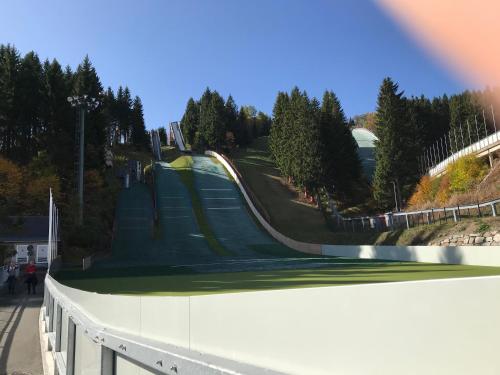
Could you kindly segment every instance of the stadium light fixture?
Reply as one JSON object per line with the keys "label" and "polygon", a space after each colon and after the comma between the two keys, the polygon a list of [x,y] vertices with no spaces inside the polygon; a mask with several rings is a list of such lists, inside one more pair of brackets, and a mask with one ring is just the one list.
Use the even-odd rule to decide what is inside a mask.
{"label": "stadium light fixture", "polygon": [[84,186],[83,188],[84,168],[84,146],[85,112],[95,110],[100,105],[100,101],[87,95],[81,96],[71,96],[67,98],[72,107],[79,109],[80,122],[79,157],[79,171],[78,186],[79,208],[79,224],[83,226],[83,194]]}

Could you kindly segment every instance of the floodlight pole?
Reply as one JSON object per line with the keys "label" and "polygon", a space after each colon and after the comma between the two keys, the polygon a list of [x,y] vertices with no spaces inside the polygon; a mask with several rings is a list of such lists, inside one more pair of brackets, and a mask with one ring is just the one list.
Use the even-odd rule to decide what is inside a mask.
{"label": "floodlight pole", "polygon": [[79,96],[69,97],[67,99],[71,106],[75,107],[79,109],[80,128],[79,151],[79,165],[78,188],[78,196],[79,204],[78,221],[79,225],[83,225],[83,213],[84,201],[83,197],[84,191],[84,141],[85,119],[85,112],[89,109],[96,109],[100,103],[97,99],[86,96],[88,95]]}
{"label": "floodlight pole", "polygon": [[84,174],[84,146],[85,114],[85,108],[82,106],[80,106],[80,141],[79,148],[80,146],[79,161],[79,180],[78,187],[79,209],[79,215],[78,219],[80,225],[83,225],[83,194],[84,186],[83,188]]}

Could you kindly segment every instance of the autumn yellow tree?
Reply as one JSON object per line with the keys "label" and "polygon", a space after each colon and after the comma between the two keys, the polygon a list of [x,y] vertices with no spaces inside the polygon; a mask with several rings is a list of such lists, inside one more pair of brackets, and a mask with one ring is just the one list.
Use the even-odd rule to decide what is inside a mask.
{"label": "autumn yellow tree", "polygon": [[417,185],[414,193],[410,198],[408,202],[410,206],[417,206],[425,203],[429,201],[433,200],[432,193],[432,183],[431,179],[428,175],[424,175],[421,179]]}
{"label": "autumn yellow tree", "polygon": [[0,206],[5,207],[9,206],[18,202],[20,199],[22,191],[23,174],[21,168],[12,162],[6,159],[0,157]]}
{"label": "autumn yellow tree", "polygon": [[29,180],[26,184],[26,203],[25,205],[28,211],[32,213],[42,213],[48,210],[49,191],[52,189],[52,193],[57,202],[60,195],[60,181],[58,175],[48,175],[46,176],[42,176]]}

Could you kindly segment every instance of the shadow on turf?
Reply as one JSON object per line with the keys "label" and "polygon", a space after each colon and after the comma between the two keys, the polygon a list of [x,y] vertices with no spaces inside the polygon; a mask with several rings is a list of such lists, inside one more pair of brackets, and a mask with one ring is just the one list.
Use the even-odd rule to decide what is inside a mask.
{"label": "shadow on turf", "polygon": [[[80,272],[57,276],[64,276],[62,282],[68,286],[100,293],[125,294],[148,294],[169,295],[223,293],[246,291],[347,285],[415,280],[432,279],[460,276],[477,276],[499,274],[489,269],[479,270],[465,266],[448,266],[440,264],[389,263],[363,264],[362,265],[339,263],[337,267],[313,269],[263,270],[246,272],[198,273],[190,273],[188,268],[182,269],[160,267],[144,269],[137,268],[133,270],[129,269],[113,270],[102,274]],[[174,269],[176,273],[169,273]]]}

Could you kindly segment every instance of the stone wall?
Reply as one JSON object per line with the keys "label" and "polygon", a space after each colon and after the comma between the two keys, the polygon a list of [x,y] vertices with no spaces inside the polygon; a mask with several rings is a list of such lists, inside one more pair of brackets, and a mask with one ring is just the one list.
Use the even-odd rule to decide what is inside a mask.
{"label": "stone wall", "polygon": [[465,245],[474,246],[500,246],[500,231],[489,231],[491,232],[477,233],[463,234],[459,234],[451,235],[447,237],[441,238],[429,243],[428,245],[459,246]]}

